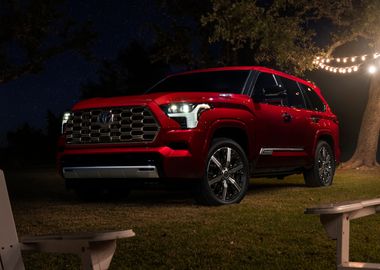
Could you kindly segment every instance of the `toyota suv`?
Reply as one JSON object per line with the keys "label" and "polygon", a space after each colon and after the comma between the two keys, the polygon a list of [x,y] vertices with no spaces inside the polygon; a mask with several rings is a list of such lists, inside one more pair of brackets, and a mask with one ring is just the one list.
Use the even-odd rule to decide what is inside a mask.
{"label": "toyota suv", "polygon": [[197,197],[203,204],[216,205],[239,203],[245,195],[251,177],[275,177],[280,178],[297,173],[303,173],[305,184],[314,187],[331,185],[340,154],[338,136],[338,121],[321,94],[321,90],[311,83],[290,75],[267,68],[255,67],[229,67],[205,69],[175,74],[164,78],[145,93],[140,95],[105,98],[95,98],[82,101],[74,105],[71,111],[64,114],[58,156],[59,169],[66,182],[67,187],[82,191],[91,190],[95,187],[108,188],[116,184],[148,180],[174,180],[178,182],[192,179],[197,186]]}

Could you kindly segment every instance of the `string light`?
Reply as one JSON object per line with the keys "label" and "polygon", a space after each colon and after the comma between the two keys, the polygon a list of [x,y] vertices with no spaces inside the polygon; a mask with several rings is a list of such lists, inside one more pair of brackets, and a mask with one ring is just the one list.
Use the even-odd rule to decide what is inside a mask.
{"label": "string light", "polygon": [[[380,57],[380,53],[378,52],[368,55],[369,54],[358,55],[343,57],[339,57],[335,58],[333,57],[325,58],[318,56],[314,59],[313,64],[326,71],[343,74],[349,74],[354,72],[358,72],[360,68],[364,65],[364,66],[368,67],[368,73],[372,74],[376,73],[378,68],[374,65],[369,65],[369,63]],[[337,65],[332,64],[335,62]]]}
{"label": "string light", "polygon": [[318,66],[319,68],[330,72],[337,73],[344,73],[342,74],[356,72],[358,71],[361,64],[350,66],[343,67],[339,67],[328,65],[321,63],[319,63]]}
{"label": "string light", "polygon": [[[318,62],[327,63],[334,62],[334,61],[338,63],[342,62],[347,63],[349,59],[352,62],[356,62],[357,59],[361,59],[361,61],[366,61],[368,55],[366,54],[362,54],[364,55],[356,55],[347,57],[343,57],[333,58],[335,57],[324,58],[320,56],[316,57],[316,60],[320,61]],[[374,60],[379,57],[380,57],[380,52],[376,52],[372,55]]]}

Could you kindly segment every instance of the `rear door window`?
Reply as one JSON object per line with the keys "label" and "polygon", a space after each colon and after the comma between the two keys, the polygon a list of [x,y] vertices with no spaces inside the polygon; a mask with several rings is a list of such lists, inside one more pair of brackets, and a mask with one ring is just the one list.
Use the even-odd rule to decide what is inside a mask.
{"label": "rear door window", "polygon": [[315,111],[319,111],[323,112],[326,111],[326,107],[325,105],[320,98],[314,91],[312,88],[301,83],[299,83],[299,85],[306,99],[308,109]]}
{"label": "rear door window", "polygon": [[305,101],[300,89],[298,86],[297,82],[293,80],[285,78],[286,77],[280,77],[281,81],[287,92],[288,106],[301,109],[305,109],[306,107]]}

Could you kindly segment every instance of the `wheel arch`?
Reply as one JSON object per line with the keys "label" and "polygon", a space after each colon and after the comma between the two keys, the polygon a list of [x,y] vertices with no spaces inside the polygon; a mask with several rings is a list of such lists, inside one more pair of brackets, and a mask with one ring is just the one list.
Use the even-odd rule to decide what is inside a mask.
{"label": "wheel arch", "polygon": [[317,134],[314,146],[313,153],[314,153],[316,148],[319,141],[324,141],[328,143],[333,151],[336,162],[339,162],[339,159],[337,151],[337,146],[335,141],[333,135],[328,132],[319,132],[321,133]]}
{"label": "wheel arch", "polygon": [[243,122],[235,120],[227,120],[225,121],[219,121],[212,126],[209,136],[208,149],[211,145],[212,141],[216,138],[228,138],[233,140],[240,145],[246,154],[249,160],[251,160],[252,154],[251,148],[252,143],[251,141],[252,136],[248,132],[247,126]]}

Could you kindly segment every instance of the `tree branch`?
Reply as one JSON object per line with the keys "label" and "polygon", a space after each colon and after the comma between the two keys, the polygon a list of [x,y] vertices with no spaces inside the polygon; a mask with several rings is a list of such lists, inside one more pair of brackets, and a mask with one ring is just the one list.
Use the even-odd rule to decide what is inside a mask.
{"label": "tree branch", "polygon": [[340,38],[331,45],[329,47],[326,53],[326,57],[329,58],[336,49],[350,42],[354,41],[358,38],[360,37],[366,39],[371,39],[369,36],[364,33],[360,32],[355,32],[350,35],[345,37],[346,38]]}

